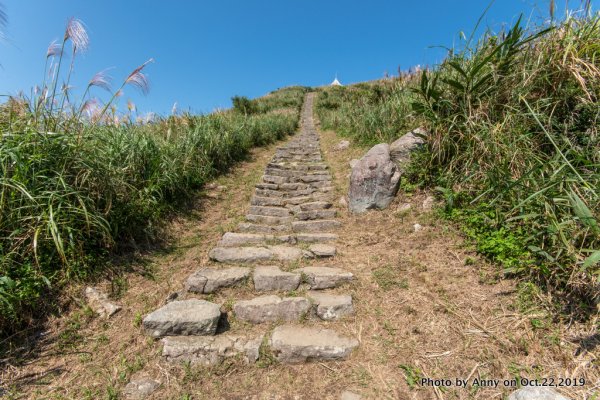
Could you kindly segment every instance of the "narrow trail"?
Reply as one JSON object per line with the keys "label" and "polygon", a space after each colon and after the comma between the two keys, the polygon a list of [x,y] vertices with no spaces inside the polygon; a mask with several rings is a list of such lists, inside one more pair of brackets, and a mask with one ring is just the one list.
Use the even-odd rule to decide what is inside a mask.
{"label": "narrow trail", "polygon": [[[162,355],[168,360],[214,365],[239,354],[249,363],[257,362],[262,353],[266,352],[282,363],[346,359],[358,344],[356,339],[338,335],[334,330],[297,323],[309,319],[333,321],[353,313],[352,296],[327,293],[327,289],[338,287],[353,279],[353,274],[337,268],[319,266],[319,259],[336,256],[336,248],[331,244],[337,237],[332,231],[340,226],[331,202],[333,189],[328,166],[323,162],[312,113],[314,94],[307,94],[302,112],[300,132],[284,146],[278,148],[252,198],[250,210],[235,232],[226,232],[217,246],[210,251],[209,256],[214,262],[233,266],[207,266],[197,271],[186,280],[184,292],[177,298],[144,318],[143,326],[147,334],[155,338],[164,337]],[[270,293],[236,301],[231,306],[236,325],[229,321],[227,310],[221,310],[222,306],[198,297],[211,294],[223,288],[243,285],[251,277],[256,293]],[[253,336],[238,334],[247,331],[245,324],[257,325],[281,322],[289,322]],[[300,289],[306,291],[304,297],[293,292]]]}

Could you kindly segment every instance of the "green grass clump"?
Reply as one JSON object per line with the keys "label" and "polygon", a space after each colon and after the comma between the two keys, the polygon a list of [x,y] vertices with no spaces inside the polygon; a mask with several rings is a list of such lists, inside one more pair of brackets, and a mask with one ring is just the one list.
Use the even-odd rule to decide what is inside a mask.
{"label": "green grass clump", "polygon": [[[52,82],[46,82],[33,98],[11,98],[0,106],[0,303],[0,333],[9,334],[39,315],[52,302],[46,298],[72,279],[87,279],[101,272],[108,255],[123,244],[156,239],[162,217],[172,211],[206,182],[246,157],[252,147],[266,145],[295,132],[298,126],[300,105],[306,88],[290,87],[252,101],[262,112],[255,114],[244,113],[234,109],[201,116],[187,114],[137,121],[129,114],[119,114],[112,103],[118,96],[116,91],[109,102],[100,107],[90,94],[94,86],[109,90],[108,78],[100,73],[91,80],[80,105],[71,103],[67,85],[57,90],[57,83],[61,78],[57,71]],[[67,42],[73,41],[73,58],[88,41],[80,21],[70,20],[61,51],[53,44],[48,52],[49,63],[60,67]],[[131,85],[147,90],[146,78],[141,71],[148,63],[144,63],[128,76],[121,87]],[[73,71],[67,70],[66,82]]]}
{"label": "green grass clump", "polygon": [[391,142],[406,132],[420,126],[427,128],[426,151],[417,155],[406,171],[405,178],[408,182],[437,189],[447,201],[446,215],[459,223],[470,238],[476,239],[478,251],[504,266],[506,272],[530,276],[564,299],[578,299],[589,305],[600,300],[598,285],[600,273],[600,103],[600,14],[591,14],[589,6],[582,12],[570,14],[560,22],[549,21],[539,26],[523,27],[521,19],[510,29],[498,33],[486,32],[476,44],[466,39],[460,49],[454,49],[443,63],[435,68],[380,81],[343,88],[325,88],[317,103],[324,126],[334,128],[362,143]]}

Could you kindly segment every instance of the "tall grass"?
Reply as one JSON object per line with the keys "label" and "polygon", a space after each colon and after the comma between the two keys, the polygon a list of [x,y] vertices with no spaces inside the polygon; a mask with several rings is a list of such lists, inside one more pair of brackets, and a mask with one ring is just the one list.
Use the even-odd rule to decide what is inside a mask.
{"label": "tall grass", "polygon": [[14,331],[38,316],[49,293],[54,293],[71,280],[88,278],[100,273],[108,255],[122,243],[155,238],[161,218],[210,179],[246,157],[252,147],[268,144],[294,132],[297,127],[304,88],[287,88],[253,101],[265,110],[262,114],[248,115],[230,110],[203,116],[185,114],[136,123],[130,114],[119,114],[113,104],[124,85],[134,85],[145,91],[149,85],[142,71],[146,63],[135,69],[107,103],[101,104],[90,96],[92,87],[109,88],[108,79],[103,73],[93,77],[80,103],[72,103],[68,86],[57,87],[59,77],[68,80],[73,70],[72,61],[62,77],[59,72],[67,42],[73,42],[72,58],[87,41],[82,25],[70,20],[62,45],[51,45],[48,57],[59,57],[48,64],[51,78],[31,98],[15,97],[0,105],[0,237],[0,328],[4,334]]}
{"label": "tall grass", "polygon": [[[335,95],[335,90],[328,90],[320,98],[321,114],[326,124],[354,135],[361,141],[395,139],[394,129],[400,134],[419,125],[425,125],[431,133],[427,140],[427,152],[417,156],[406,174],[411,179],[436,188],[447,201],[446,214],[461,223],[468,235],[477,240],[479,251],[503,265],[505,272],[530,276],[561,297],[573,299],[585,309],[594,310],[593,303],[600,301],[600,137],[600,16],[589,14],[589,4],[584,13],[569,16],[557,23],[550,21],[539,26],[524,27],[520,19],[511,29],[495,34],[488,31],[475,45],[469,42],[461,49],[453,51],[443,63],[434,69],[396,79],[391,83],[370,85],[388,92],[382,102],[365,102],[364,98],[352,99],[355,88],[344,89],[342,95]],[[372,112],[393,113],[395,109],[382,103],[395,103],[396,117],[386,114],[376,118],[372,129],[359,119]],[[328,111],[325,101],[338,104],[335,112]]]}

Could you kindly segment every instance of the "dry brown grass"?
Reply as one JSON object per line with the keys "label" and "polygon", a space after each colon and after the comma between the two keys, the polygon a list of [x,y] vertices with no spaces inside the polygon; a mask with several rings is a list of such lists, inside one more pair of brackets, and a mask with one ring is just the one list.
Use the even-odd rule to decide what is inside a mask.
{"label": "dry brown grass", "polygon": [[[152,266],[154,280],[135,273],[127,275],[127,290],[118,301],[124,309],[109,321],[88,317],[84,308],[77,308],[48,322],[48,331],[34,352],[20,359],[8,359],[9,365],[2,373],[2,382],[16,398],[115,398],[133,374],[142,372],[162,382],[153,399],[223,399],[337,399],[342,391],[349,389],[371,399],[502,399],[511,389],[433,389],[409,384],[410,375],[437,378],[509,378],[518,374],[529,377],[585,377],[588,383],[582,388],[559,390],[572,398],[593,398],[599,378],[597,351],[598,335],[593,322],[588,325],[554,323],[542,307],[524,313],[518,310],[524,301],[514,281],[499,279],[495,268],[478,259],[453,229],[420,208],[425,194],[400,195],[388,210],[355,216],[339,209],[339,218],[343,223],[336,257],[322,263],[350,270],[357,278],[354,283],[336,291],[352,293],[356,315],[338,323],[318,323],[359,338],[361,345],[348,361],[291,366],[271,364],[266,357],[259,365],[247,366],[235,361],[213,368],[190,367],[165,364],[160,360],[160,345],[143,335],[138,325],[141,316],[161,305],[170,292],[179,290],[186,277],[200,266],[208,263],[207,252],[219,239],[222,233],[234,227],[246,213],[253,187],[275,149],[271,147],[254,151],[252,160],[241,164],[217,182],[228,187],[216,198],[203,198],[191,215],[172,224],[173,247],[169,251],[145,256],[145,267]],[[332,150],[339,140],[333,132],[324,132],[322,142],[326,159],[331,166],[339,198],[347,191],[350,158],[361,156],[365,149],[353,148],[339,152]],[[224,304],[253,295],[249,288],[226,290],[210,299]],[[232,320],[232,330],[264,331],[265,327],[247,327]],[[403,215],[396,211],[398,205],[409,202],[412,209]],[[415,233],[412,224],[419,222],[425,229]],[[81,328],[68,329],[78,320]]]}

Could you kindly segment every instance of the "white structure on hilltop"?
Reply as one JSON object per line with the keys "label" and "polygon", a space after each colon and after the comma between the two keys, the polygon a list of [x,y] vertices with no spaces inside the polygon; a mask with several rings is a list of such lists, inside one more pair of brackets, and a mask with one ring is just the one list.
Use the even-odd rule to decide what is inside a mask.
{"label": "white structure on hilltop", "polygon": [[335,78],[331,84],[329,85],[332,86],[343,86],[339,81],[337,77],[337,73],[335,77]]}

